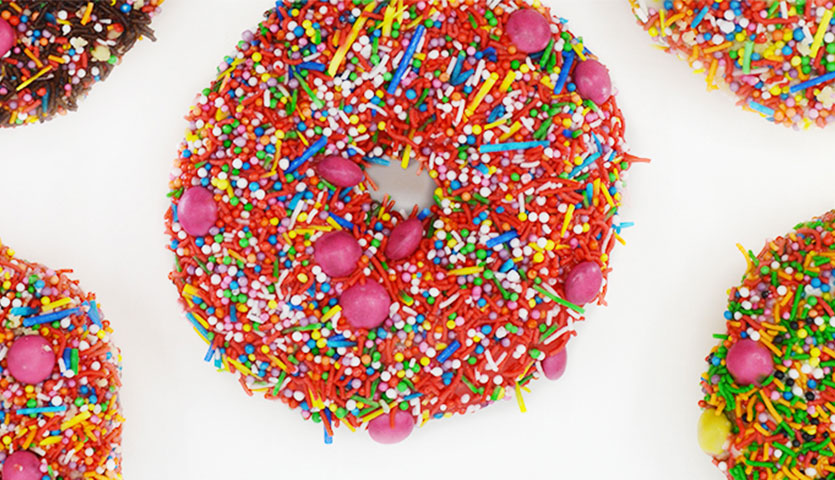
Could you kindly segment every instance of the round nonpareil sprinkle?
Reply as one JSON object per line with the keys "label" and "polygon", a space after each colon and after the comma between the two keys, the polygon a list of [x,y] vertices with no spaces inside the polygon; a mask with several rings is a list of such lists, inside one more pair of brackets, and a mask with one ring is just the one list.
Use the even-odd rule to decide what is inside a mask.
{"label": "round nonpareil sprinkle", "polygon": [[728,333],[714,336],[721,341],[707,357],[708,369],[701,380],[704,398],[700,403],[703,413],[699,425],[699,440],[703,449],[714,457],[714,463],[733,480],[756,479],[835,479],[835,452],[831,437],[835,429],[835,384],[832,377],[835,364],[835,312],[833,260],[835,256],[835,210],[797,226],[791,233],[768,242],[758,256],[742,248],[748,267],[740,285],[730,290],[728,308],[724,315]]}
{"label": "round nonpareil sprinkle", "polygon": [[141,36],[154,37],[149,25],[164,0],[74,0],[54,1],[32,0],[0,0],[0,127],[11,127],[43,121],[76,109],[78,100],[84,97],[93,84],[105,79]]}
{"label": "round nonpareil sprinkle", "polygon": [[[380,443],[398,442],[429,419],[473,411],[501,399],[515,397],[524,411],[521,392],[534,377],[558,378],[565,368],[565,346],[585,312],[583,304],[603,301],[610,251],[628,224],[613,222],[622,200],[623,173],[638,159],[626,153],[623,119],[615,101],[608,72],[580,40],[544,8],[516,1],[335,1],[278,3],[254,31],[245,32],[235,53],[223,59],[215,79],[197,98],[170,182],[172,205],[166,217],[177,267],[170,276],[181,294],[188,320],[208,345],[205,360],[220,369],[236,372],[245,391],[285,402],[322,426],[329,443],[335,427],[364,428]],[[371,164],[403,169],[413,162],[436,182],[434,205],[401,209],[388,199],[373,201],[369,191],[380,188],[365,171]]]}
{"label": "round nonpareil sprinkle", "polygon": [[812,125],[823,127],[835,120],[835,3],[831,0],[674,0],[629,0],[639,21],[654,39],[666,49],[688,60],[694,70],[707,74],[708,89],[727,88],[739,98],[739,104],[773,122],[805,129]]}
{"label": "round nonpareil sprinkle", "polygon": [[0,461],[2,478],[25,480],[121,479],[121,436],[123,420],[119,400],[121,361],[119,350],[111,344],[111,328],[98,306],[95,295],[83,292],[75,281],[67,277],[69,270],[55,270],[16,258],[14,250],[0,244],[0,368]]}

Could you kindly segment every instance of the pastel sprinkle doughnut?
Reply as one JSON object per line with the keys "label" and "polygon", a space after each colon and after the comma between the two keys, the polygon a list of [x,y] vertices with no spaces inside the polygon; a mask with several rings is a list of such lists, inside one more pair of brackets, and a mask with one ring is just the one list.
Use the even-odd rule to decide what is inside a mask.
{"label": "pastel sprinkle doughnut", "polygon": [[123,421],[119,399],[121,360],[119,350],[111,344],[111,328],[98,306],[95,295],[82,292],[76,281],[66,277],[70,270],[55,270],[16,258],[13,250],[0,244],[0,350],[0,442],[0,476],[3,480],[82,479],[121,479],[121,434]]}
{"label": "pastel sprinkle doughnut", "polygon": [[740,105],[773,122],[798,128],[807,128],[814,124],[822,128],[835,120],[835,3],[831,0],[787,0],[783,1],[727,0],[714,2],[671,0],[629,0],[639,21],[655,41],[668,50],[687,60],[696,71],[705,73],[709,90],[724,88],[736,96]]}
{"label": "pastel sprinkle doughnut", "polygon": [[[515,398],[524,412],[523,390],[534,378],[560,378],[566,367],[565,346],[589,305],[604,301],[610,252],[628,223],[616,222],[625,171],[639,159],[627,154],[623,122],[607,70],[559,18],[521,1],[334,1],[278,3],[224,61],[189,113],[189,127],[170,178],[171,204],[166,219],[176,263],[171,279],[181,295],[187,318],[207,345],[206,362],[236,374],[245,392],[284,402],[323,427],[328,444],[337,426],[367,430],[372,439],[384,444],[401,441],[429,420],[478,410],[499,400]],[[374,201],[372,191],[387,192],[368,167],[405,168],[412,164],[435,182],[434,202],[426,206],[396,205],[386,193]]]}
{"label": "pastel sprinkle doughnut", "polygon": [[0,1],[0,127],[12,127],[45,121],[58,114],[62,115],[77,108],[78,100],[83,98],[94,84],[107,78],[114,67],[142,35],[154,39],[149,23],[164,0],[116,0],[64,1],[16,0],[12,1]]}
{"label": "pastel sprinkle doughnut", "polygon": [[835,451],[830,439],[835,427],[835,382],[832,375],[835,362],[835,309],[833,263],[835,256],[835,210],[822,216],[797,225],[791,233],[768,242],[758,256],[749,250],[745,255],[748,267],[740,285],[730,289],[726,318],[727,334],[714,335],[720,342],[707,357],[708,369],[701,381],[704,397],[699,406],[704,410],[698,426],[699,444],[729,479],[835,479]]}

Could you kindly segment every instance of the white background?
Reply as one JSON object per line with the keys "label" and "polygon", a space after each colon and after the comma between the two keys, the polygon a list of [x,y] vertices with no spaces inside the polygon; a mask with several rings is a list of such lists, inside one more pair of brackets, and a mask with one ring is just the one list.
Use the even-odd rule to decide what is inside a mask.
{"label": "white background", "polygon": [[433,422],[393,448],[375,445],[365,434],[339,430],[332,446],[323,445],[321,426],[304,420],[281,404],[245,396],[231,374],[220,374],[203,362],[205,346],[181,315],[175,290],[166,277],[172,262],[163,229],[169,167],[185,129],[184,117],[195,93],[207,85],[223,55],[230,53],[243,30],[254,27],[271,0],[169,0],[154,25],[159,42],[141,42],[106,82],[97,86],[78,112],[44,125],[0,131],[0,237],[24,257],[58,267],[73,267],[84,288],[97,292],[124,354],[125,476],[127,480],[188,479],[394,478],[496,478],[534,475],[538,478],[600,479],[723,478],[695,443],[699,381],[713,333],[722,329],[725,290],[740,279],[746,264],[734,243],[759,251],[766,238],[787,232],[794,224],[834,207],[835,129],[794,132],[740,110],[723,93],[706,92],[703,77],[692,74],[686,64],[654,48],[633,19],[625,0],[551,0],[551,5],[611,68],[634,154],[653,158],[651,166],[637,165],[631,172],[622,220],[638,223],[623,233],[628,243],[614,252],[608,307],[595,309],[570,345],[568,373],[557,383],[536,382],[525,398],[529,412],[522,415],[512,400],[471,415]]}

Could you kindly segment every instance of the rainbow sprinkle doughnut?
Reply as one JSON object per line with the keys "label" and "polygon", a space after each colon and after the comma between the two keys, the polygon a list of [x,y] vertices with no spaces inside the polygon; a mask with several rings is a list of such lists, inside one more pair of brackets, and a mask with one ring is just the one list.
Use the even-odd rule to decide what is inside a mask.
{"label": "rainbow sprinkle doughnut", "polygon": [[86,1],[0,0],[0,127],[13,127],[47,120],[56,115],[76,110],[78,100],[85,96],[92,85],[107,78],[113,68],[141,36],[154,37],[149,25],[163,0],[98,0]]}
{"label": "rainbow sprinkle doughnut", "polygon": [[119,400],[121,357],[118,349],[111,344],[111,327],[99,309],[94,295],[83,292],[75,281],[65,276],[70,270],[55,270],[16,258],[11,248],[0,245],[0,332],[3,336],[0,345],[0,393],[0,443],[0,477],[4,480],[32,480],[121,479],[121,434],[123,421]]}
{"label": "rainbow sprinkle doughnut", "polygon": [[[546,9],[515,1],[337,1],[278,3],[253,32],[245,32],[236,52],[223,60],[216,79],[202,93],[188,116],[189,128],[173,171],[167,224],[177,265],[170,277],[181,294],[187,317],[208,345],[205,360],[220,369],[237,373],[244,389],[301,409],[302,416],[322,423],[329,443],[335,427],[367,428],[373,439],[386,444],[401,440],[426,420],[469,412],[514,395],[524,412],[521,390],[535,377],[559,378],[566,365],[565,346],[590,303],[603,301],[610,252],[626,224],[613,223],[621,201],[622,174],[638,159],[626,153],[623,122],[606,68]],[[379,188],[365,170],[370,165],[406,166],[415,162],[436,184],[433,206],[399,209],[386,195],[381,203],[372,199],[369,191]]]}
{"label": "rainbow sprinkle doughnut", "polygon": [[714,463],[733,480],[756,479],[835,479],[835,450],[830,438],[835,428],[835,382],[832,375],[835,362],[835,274],[832,263],[835,258],[835,210],[820,217],[797,225],[792,233],[769,242],[757,257],[750,250],[746,254],[747,270],[740,286],[731,289],[726,313],[727,334],[714,336],[721,340],[707,358],[709,368],[702,378],[703,400],[700,404],[704,411],[699,423],[699,438],[702,448],[714,458]]}
{"label": "rainbow sprinkle doughnut", "polygon": [[835,4],[830,0],[735,0],[731,1],[681,0],[629,0],[638,20],[660,45],[686,59],[695,70],[706,73],[708,89],[727,88],[739,98],[739,104],[773,122],[790,126],[807,128],[812,125],[823,127],[835,120]]}

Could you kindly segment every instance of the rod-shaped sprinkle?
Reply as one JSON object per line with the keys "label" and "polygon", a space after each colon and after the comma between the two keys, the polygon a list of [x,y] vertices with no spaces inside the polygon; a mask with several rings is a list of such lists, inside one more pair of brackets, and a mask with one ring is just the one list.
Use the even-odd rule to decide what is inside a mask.
{"label": "rod-shaped sprinkle", "polygon": [[392,79],[387,89],[387,93],[390,95],[394,95],[404,75],[411,64],[411,61],[426,30],[423,25],[419,25],[416,29],[405,52],[397,69],[394,74]]}

